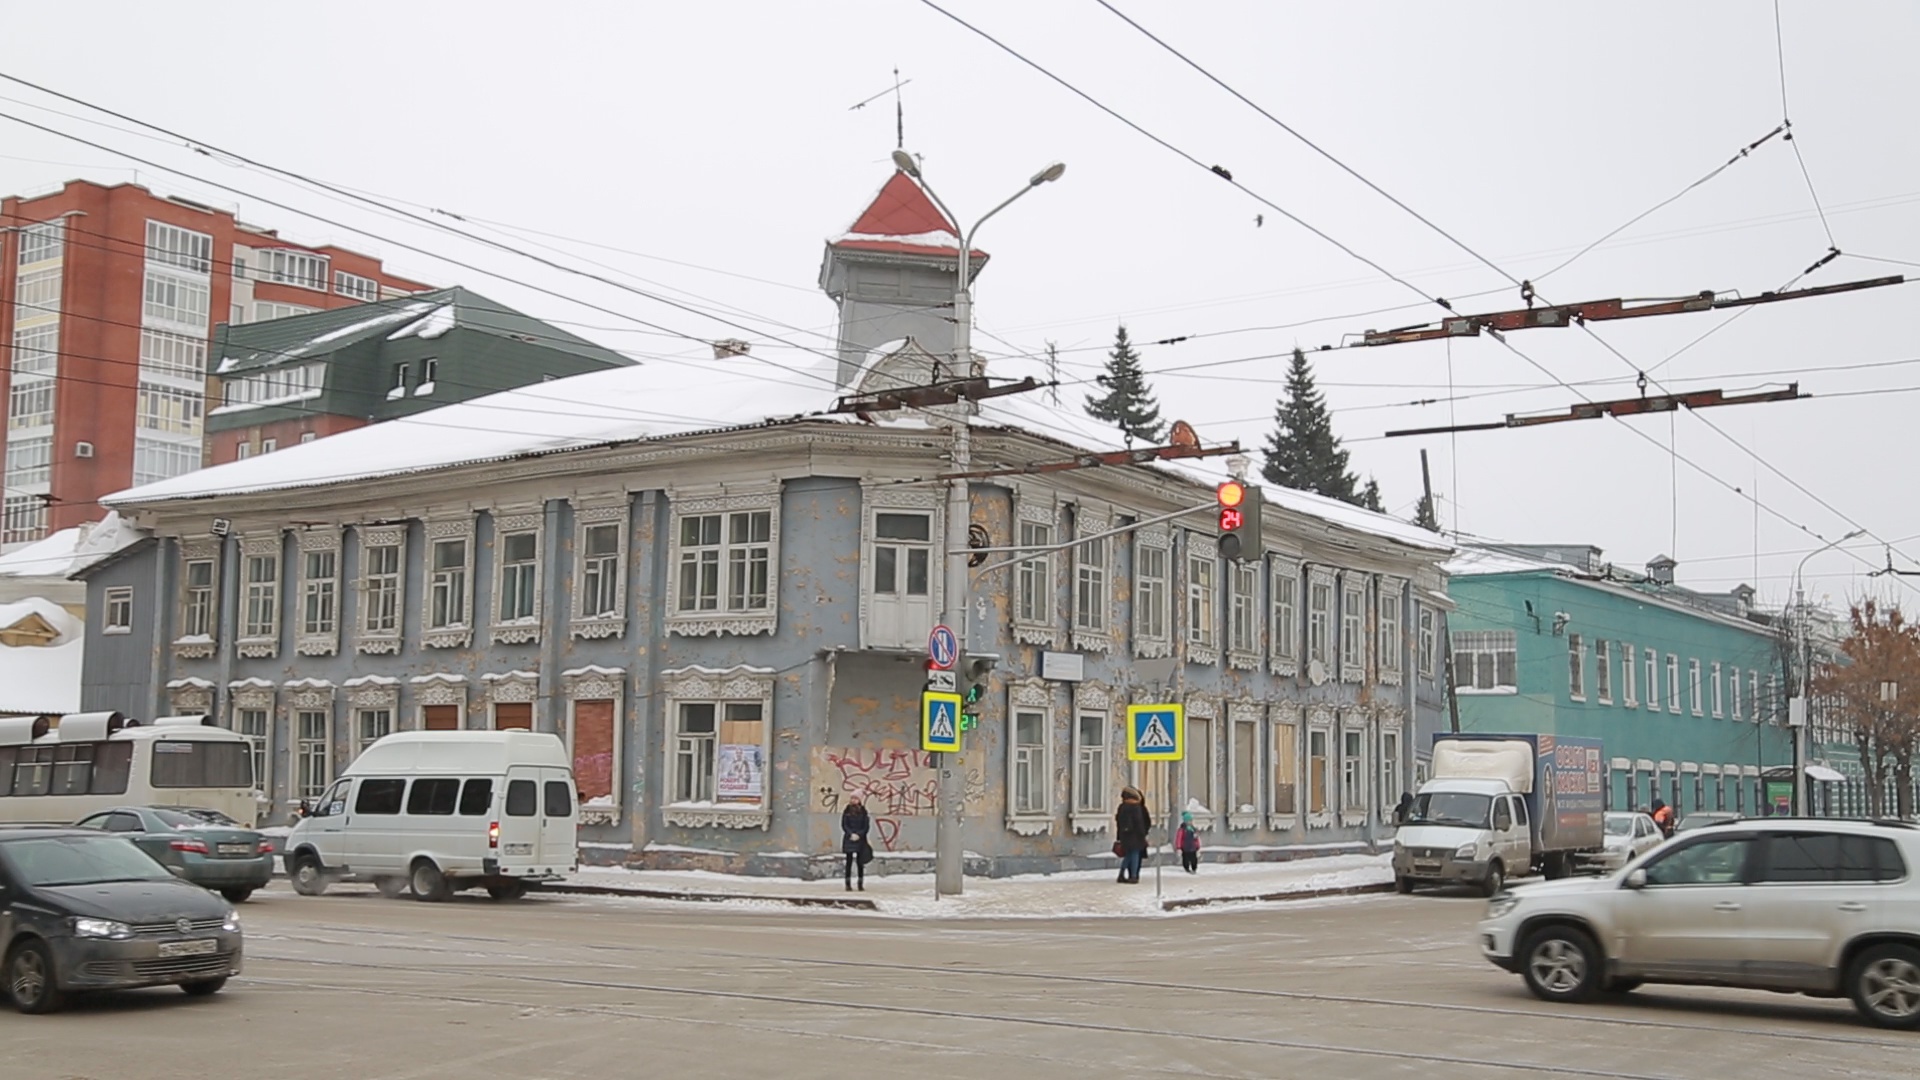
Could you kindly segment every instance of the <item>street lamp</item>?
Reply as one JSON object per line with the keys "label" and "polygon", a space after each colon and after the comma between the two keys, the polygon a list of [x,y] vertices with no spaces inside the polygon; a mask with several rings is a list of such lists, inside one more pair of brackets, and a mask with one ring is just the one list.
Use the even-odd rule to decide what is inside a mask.
{"label": "street lamp", "polygon": [[[959,235],[954,306],[953,379],[963,379],[972,375],[970,278],[973,237],[985,222],[1038,186],[1060,179],[1066,166],[1056,161],[1033,175],[1024,187],[998,204]],[[964,654],[967,638],[967,568],[961,557],[967,553],[970,505],[968,480],[956,479],[949,482],[947,514],[947,549],[944,623],[956,634],[960,652]],[[935,874],[936,896],[959,895],[963,888],[963,851],[959,817],[962,790],[957,768],[943,756],[938,773]],[[891,154],[895,167],[916,181],[956,229],[960,221],[927,182],[916,158],[899,148]],[[965,472],[970,464],[970,433],[966,405],[963,401],[953,429],[952,463],[954,472]]]}
{"label": "street lamp", "polygon": [[1865,529],[1856,529],[1807,553],[1796,567],[1792,582],[1800,649],[1800,713],[1793,731],[1794,807],[1796,813],[1805,814],[1807,805],[1806,756],[1806,730],[1810,722],[1811,698],[1810,690],[1811,674],[1810,615],[1805,603],[1801,579],[1805,565],[1814,557],[1864,534]]}

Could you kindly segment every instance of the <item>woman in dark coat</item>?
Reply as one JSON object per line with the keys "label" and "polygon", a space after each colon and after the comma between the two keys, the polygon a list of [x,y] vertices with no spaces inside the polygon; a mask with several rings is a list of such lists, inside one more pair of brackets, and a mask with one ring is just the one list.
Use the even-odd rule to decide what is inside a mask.
{"label": "woman in dark coat", "polygon": [[1139,883],[1142,863],[1148,846],[1148,836],[1152,826],[1152,821],[1141,794],[1136,788],[1129,786],[1123,789],[1119,808],[1116,813],[1116,846],[1122,859],[1117,883]]}
{"label": "woman in dark coat", "polygon": [[864,867],[875,857],[869,840],[870,820],[861,793],[851,793],[842,814],[841,823],[843,835],[842,850],[845,856],[845,881],[848,892],[856,888],[856,870],[859,890],[864,891]]}

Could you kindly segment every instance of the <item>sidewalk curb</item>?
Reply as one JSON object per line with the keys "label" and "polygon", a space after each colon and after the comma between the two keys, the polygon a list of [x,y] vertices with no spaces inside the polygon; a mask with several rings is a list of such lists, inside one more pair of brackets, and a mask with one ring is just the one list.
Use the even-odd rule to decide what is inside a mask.
{"label": "sidewalk curb", "polygon": [[879,911],[876,901],[864,898],[816,897],[694,892],[629,887],[561,883],[537,885],[532,891],[557,894],[619,896],[690,902],[757,901],[796,906],[868,911]]}
{"label": "sidewalk curb", "polygon": [[1392,892],[1396,886],[1390,882],[1378,884],[1271,893],[1261,895],[1206,897],[1163,901],[1161,906],[1163,911],[1171,911],[1234,903],[1276,902]]}

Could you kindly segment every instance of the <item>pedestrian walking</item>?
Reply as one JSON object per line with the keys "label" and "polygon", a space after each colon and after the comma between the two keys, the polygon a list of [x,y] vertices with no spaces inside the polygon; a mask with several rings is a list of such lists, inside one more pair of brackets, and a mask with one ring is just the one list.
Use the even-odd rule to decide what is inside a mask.
{"label": "pedestrian walking", "polygon": [[1140,790],[1128,785],[1121,793],[1121,802],[1116,813],[1116,836],[1114,851],[1122,860],[1117,883],[1138,883],[1152,825],[1152,820]]}
{"label": "pedestrian walking", "polygon": [[1405,825],[1411,818],[1414,805],[1414,796],[1408,792],[1403,792],[1393,812],[1393,821],[1396,826]]}
{"label": "pedestrian walking", "polygon": [[1176,839],[1176,847],[1180,853],[1183,869],[1190,874],[1197,873],[1200,838],[1192,822],[1192,812],[1182,812],[1181,822]]}
{"label": "pedestrian walking", "polygon": [[843,834],[842,851],[845,857],[845,883],[847,891],[854,891],[856,887],[864,892],[864,868],[875,857],[869,840],[870,820],[861,793],[850,793],[842,814],[841,825]]}
{"label": "pedestrian walking", "polygon": [[1652,802],[1652,818],[1665,838],[1670,838],[1674,835],[1676,820],[1675,811],[1660,799],[1656,798]]}

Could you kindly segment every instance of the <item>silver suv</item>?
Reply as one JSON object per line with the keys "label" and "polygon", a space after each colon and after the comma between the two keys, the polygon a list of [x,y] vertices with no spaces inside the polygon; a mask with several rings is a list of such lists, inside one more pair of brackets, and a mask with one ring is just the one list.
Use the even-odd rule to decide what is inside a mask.
{"label": "silver suv", "polygon": [[1548,1001],[1581,1001],[1603,992],[1627,992],[1646,982],[1755,988],[1825,997],[1850,996],[1863,1018],[1886,1028],[1920,1028],[1920,855],[1920,829],[1897,822],[1771,818],[1730,822],[1693,831],[1636,858],[1610,878],[1558,880],[1522,886],[1493,897],[1479,929],[1483,953],[1492,963],[1522,976],[1535,996]]}

